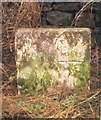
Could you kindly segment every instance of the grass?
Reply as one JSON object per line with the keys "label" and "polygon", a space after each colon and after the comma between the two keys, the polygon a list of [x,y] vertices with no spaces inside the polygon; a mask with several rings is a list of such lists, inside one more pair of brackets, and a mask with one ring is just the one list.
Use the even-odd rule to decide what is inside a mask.
{"label": "grass", "polygon": [[[76,94],[71,91],[72,94],[70,94],[68,95],[69,90],[63,91],[61,92],[61,88],[59,88],[60,90],[57,91],[58,88],[55,88],[51,91],[45,92],[42,94],[35,93],[34,95],[30,96],[31,95],[17,96],[13,96],[15,97],[9,96],[7,97],[3,96],[3,112],[7,112],[13,116],[13,117],[17,114],[15,113],[21,114],[22,112],[28,116],[26,117],[33,118],[99,118],[99,95],[101,92],[100,90],[94,91],[88,93],[88,91],[85,87],[85,91],[84,89],[78,94]],[[62,96],[64,94],[65,92],[65,96]],[[19,116],[22,117],[23,117],[23,115]],[[61,100],[60,98],[61,97]],[[14,109],[15,108],[17,109]]]}

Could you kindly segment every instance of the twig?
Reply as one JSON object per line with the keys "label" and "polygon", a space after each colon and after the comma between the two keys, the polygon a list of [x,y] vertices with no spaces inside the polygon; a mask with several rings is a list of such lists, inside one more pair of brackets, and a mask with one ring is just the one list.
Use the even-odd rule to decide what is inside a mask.
{"label": "twig", "polygon": [[19,18],[18,20],[20,12],[22,8],[23,2],[21,0],[21,5],[20,5],[16,19],[16,22],[14,26],[14,30],[15,32],[18,22],[19,24]]}
{"label": "twig", "polygon": [[73,21],[72,22],[71,26],[73,26],[73,24],[75,23],[75,19],[77,21],[79,17],[83,12],[85,10],[86,10],[87,7],[91,4],[92,4],[92,0],[91,1],[84,5],[81,9],[76,15]]}
{"label": "twig", "polygon": [[[0,91],[1,90],[5,87],[9,85],[16,77],[15,77],[11,80],[10,80],[6,83],[1,86],[3,87],[0,87]],[[8,79],[9,79],[9,78],[8,77]]]}
{"label": "twig", "polygon": [[101,89],[100,91],[98,91],[93,95],[87,99],[79,103],[79,105],[80,105],[88,101],[97,96],[97,95],[101,93]]}
{"label": "twig", "polygon": [[[35,118],[32,116],[31,115],[30,113],[31,113],[27,108],[27,107],[20,106],[25,112],[26,114],[32,118]],[[15,104],[19,104],[14,100],[13,101]],[[28,112],[27,113],[27,111],[28,111]]]}
{"label": "twig", "polygon": [[90,103],[89,102],[90,109],[92,113],[93,117],[94,118],[95,118],[95,114],[93,109]]}

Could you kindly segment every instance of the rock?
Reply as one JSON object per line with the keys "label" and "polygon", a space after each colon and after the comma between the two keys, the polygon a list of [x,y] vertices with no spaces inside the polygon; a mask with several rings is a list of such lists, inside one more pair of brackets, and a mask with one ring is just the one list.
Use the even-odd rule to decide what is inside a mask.
{"label": "rock", "polygon": [[97,4],[97,2],[93,4],[93,9],[91,10],[95,13],[101,13],[101,3],[99,1]]}
{"label": "rock", "polygon": [[[69,76],[69,70],[63,70],[65,71],[61,71],[60,74],[60,78],[58,80],[59,83],[63,84],[65,83],[63,82],[68,83],[66,82]],[[70,83],[69,86],[70,88]]]}
{"label": "rock", "polygon": [[96,25],[101,26],[101,14],[95,14],[95,21]]}
{"label": "rock", "polygon": [[95,27],[93,33],[96,34],[100,34],[101,36],[101,26],[99,27]]}
{"label": "rock", "polygon": [[65,3],[53,5],[53,9],[56,10],[60,11],[69,12],[73,11],[74,12],[79,10],[79,3],[67,3],[69,2]]}
{"label": "rock", "polygon": [[41,24],[42,26],[46,26],[47,24],[47,22],[46,17],[42,17],[41,20]]}
{"label": "rock", "polygon": [[73,15],[69,13],[62,12],[58,11],[50,11],[52,12],[47,12],[47,21],[54,25],[61,25],[65,26],[66,25],[70,25],[73,19]]}
{"label": "rock", "polygon": [[[92,4],[90,4],[84,9],[83,10],[83,12],[88,12],[92,11]],[[80,2],[80,9],[79,10],[83,8],[83,7],[89,3],[87,2]]]}
{"label": "rock", "polygon": [[70,86],[72,87],[70,88],[75,88],[73,87],[77,85],[77,80],[74,76],[70,75],[68,78],[67,86],[71,87]]}
{"label": "rock", "polygon": [[[52,3],[50,2],[44,2],[43,4],[42,11],[46,12],[47,11],[51,11],[52,9],[51,5],[52,7]],[[42,5],[42,4],[41,3],[41,5]]]}
{"label": "rock", "polygon": [[98,46],[101,48],[101,35],[95,34],[95,41],[96,41]]}
{"label": "rock", "polygon": [[91,13],[87,13],[85,12],[83,13],[77,17],[77,18],[75,22],[75,26],[78,27],[83,27],[92,28],[93,26],[92,25],[94,21],[94,15]]}
{"label": "rock", "polygon": [[[15,46],[17,53],[17,57],[16,62],[18,70],[17,77],[19,81],[21,77],[23,80],[28,80],[31,78],[32,81],[34,78],[34,76],[36,80],[43,80],[43,76],[47,81],[47,79],[53,82],[56,82],[57,80],[57,83],[64,84],[64,82],[66,82],[68,87],[72,88],[75,86],[75,82],[76,82],[75,76],[69,76],[73,73],[70,73],[71,67],[73,67],[73,68],[72,72],[78,70],[75,66],[81,66],[82,64],[82,62],[86,64],[89,66],[90,54],[90,40],[91,42],[90,30],[86,28],[35,28],[31,29],[20,29],[16,32],[15,39]],[[83,70],[82,72],[81,68],[79,72],[82,74]],[[85,78],[85,74],[80,77]],[[48,76],[44,76],[47,72]],[[89,67],[87,67],[87,72],[89,68]],[[86,76],[89,75],[86,71],[87,75]],[[37,75],[37,79],[36,78]]]}

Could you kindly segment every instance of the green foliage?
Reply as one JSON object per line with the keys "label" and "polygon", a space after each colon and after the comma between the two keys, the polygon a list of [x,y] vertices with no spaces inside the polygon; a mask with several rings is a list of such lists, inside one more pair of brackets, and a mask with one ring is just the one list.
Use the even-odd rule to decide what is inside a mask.
{"label": "green foliage", "polygon": [[35,104],[34,102],[33,107],[35,110],[36,111],[40,110],[44,107],[43,106],[39,104]]}
{"label": "green foliage", "polygon": [[43,109],[44,106],[40,104],[34,102],[30,104],[29,104],[24,101],[19,101],[18,106],[24,109],[27,109],[29,112],[30,113],[36,112],[42,109]]}
{"label": "green foliage", "polygon": [[[61,65],[59,63],[57,59],[58,59],[58,56],[56,55],[51,57],[50,55],[39,52],[35,58],[34,59],[31,57],[27,60],[29,61],[21,61],[19,69],[20,71],[18,81],[18,83],[21,88],[21,93],[24,94],[34,94],[34,92],[42,92],[47,91],[48,88],[57,81],[55,76],[54,79],[51,73],[51,70],[53,70],[57,72],[58,73],[58,77],[62,75],[61,74],[60,72],[66,70],[64,69],[69,69],[70,75],[74,76],[77,80],[77,85],[85,86],[85,85],[89,80],[90,73],[89,72],[89,63],[86,61],[80,63],[80,62],[77,63],[69,62],[69,66],[66,68],[65,68]],[[70,57],[73,59],[75,57],[73,53]],[[67,77],[66,79],[68,79]]]}
{"label": "green foliage", "polygon": [[74,66],[71,62],[69,66],[69,71],[71,75],[73,75],[76,79],[77,77],[77,82],[79,86],[80,83],[81,86],[85,86],[85,84],[89,81],[90,77],[90,72],[89,68],[90,70],[89,66],[90,67],[87,61],[83,61],[85,62],[81,62],[80,64],[75,64]]}
{"label": "green foliage", "polygon": [[63,101],[61,101],[61,105],[63,108],[63,110],[65,105],[65,108],[69,108],[71,106],[69,105],[74,105],[78,104],[78,100],[76,95],[72,96],[65,97],[67,98]]}
{"label": "green foliage", "polygon": [[[42,91],[47,90],[47,88],[51,85],[52,79],[52,78],[49,72],[50,70],[50,65],[49,56],[46,55],[41,53],[42,52],[40,52],[37,57],[33,60],[34,59],[30,57],[29,61],[28,62],[26,66],[26,62],[21,62],[20,71],[18,80],[18,84],[20,85],[22,90],[21,90],[23,94],[28,94],[28,93],[32,94],[37,91]],[[52,65],[52,70],[53,68],[57,69],[55,65],[53,63]]]}

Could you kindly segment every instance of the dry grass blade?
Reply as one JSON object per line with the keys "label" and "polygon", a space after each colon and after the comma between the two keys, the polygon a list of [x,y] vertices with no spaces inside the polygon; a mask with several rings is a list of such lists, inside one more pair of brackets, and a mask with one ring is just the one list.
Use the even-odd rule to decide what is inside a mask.
{"label": "dry grass blade", "polygon": [[89,103],[88,103],[90,107],[93,117],[94,119],[95,117],[95,113],[93,109],[91,104]]}
{"label": "dry grass blade", "polygon": [[83,104],[89,101],[94,98],[101,93],[101,89],[100,91],[98,91],[93,95],[85,100],[79,103],[79,105]]}
{"label": "dry grass blade", "polygon": [[79,18],[83,12],[85,10],[86,10],[87,7],[92,4],[92,0],[91,1],[86,3],[76,15],[73,21],[72,22],[71,26],[75,25],[74,24]]}

